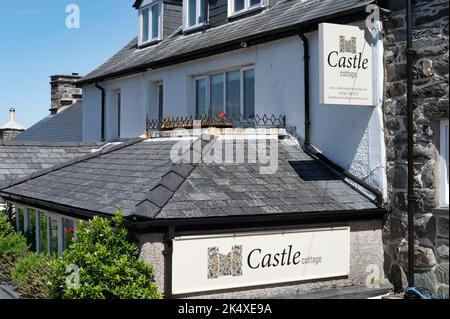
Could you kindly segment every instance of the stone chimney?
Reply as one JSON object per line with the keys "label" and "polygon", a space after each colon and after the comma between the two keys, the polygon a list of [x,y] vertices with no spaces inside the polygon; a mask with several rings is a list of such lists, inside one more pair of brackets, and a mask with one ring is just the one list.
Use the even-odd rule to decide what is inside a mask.
{"label": "stone chimney", "polygon": [[24,131],[25,131],[25,127],[24,127],[15,121],[15,110],[16,109],[12,108],[9,111],[9,121],[5,123],[1,128],[0,126],[0,141],[6,141],[14,139],[15,137]]}
{"label": "stone chimney", "polygon": [[71,75],[55,75],[51,76],[51,107],[50,111],[52,115],[58,113],[61,108],[72,105],[72,104],[76,103],[82,99],[82,89],[75,86],[75,82],[82,78],[76,72]]}

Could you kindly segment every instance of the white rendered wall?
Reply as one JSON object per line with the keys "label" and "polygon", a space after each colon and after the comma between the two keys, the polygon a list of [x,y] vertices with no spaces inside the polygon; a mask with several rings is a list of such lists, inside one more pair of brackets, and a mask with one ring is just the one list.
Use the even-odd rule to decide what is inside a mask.
{"label": "white rendered wall", "polygon": [[[304,137],[304,121],[303,45],[298,36],[289,38],[212,57],[185,63],[117,80],[101,83],[107,90],[106,113],[106,138],[112,137],[110,118],[108,114],[112,90],[120,89],[122,96],[122,138],[132,138],[143,134],[147,115],[152,116],[156,110],[156,83],[164,82],[164,116],[194,116],[194,98],[193,77],[213,72],[231,70],[250,65],[255,66],[256,114],[286,115],[287,127],[295,127],[297,135]],[[381,62],[374,66],[378,77],[374,83],[378,83],[375,92],[380,97],[377,107],[326,105],[319,105],[318,33],[309,34],[311,54],[311,136],[312,144],[337,163],[385,192],[386,186],[384,144],[381,107],[383,80],[382,64],[383,60],[381,40],[375,57]],[[83,104],[84,114],[91,114],[100,108],[100,94],[94,90],[85,90]],[[99,115],[85,116],[84,140],[88,141],[99,140],[99,134],[92,126],[97,126]]]}

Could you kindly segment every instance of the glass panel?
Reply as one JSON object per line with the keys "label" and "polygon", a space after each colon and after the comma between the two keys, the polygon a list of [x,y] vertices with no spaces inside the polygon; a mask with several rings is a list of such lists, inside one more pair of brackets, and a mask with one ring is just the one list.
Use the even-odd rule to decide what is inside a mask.
{"label": "glass panel", "polygon": [[250,6],[252,6],[257,5],[261,3],[261,0],[250,0]]}
{"label": "glass panel", "polygon": [[244,6],[245,0],[234,0],[234,10],[235,12],[240,10],[244,9]]}
{"label": "glass panel", "polygon": [[41,243],[40,252],[45,253],[49,252],[48,251],[48,233],[47,228],[48,220],[47,216],[41,213],[40,220],[40,231]]}
{"label": "glass panel", "polygon": [[207,13],[207,0],[200,0],[200,10],[199,19],[199,23],[202,23],[206,21]]}
{"label": "glass panel", "polygon": [[57,219],[49,217],[49,223],[50,227],[49,231],[50,239],[50,254],[58,255],[58,224]]}
{"label": "glass panel", "polygon": [[69,247],[71,243],[74,238],[75,232],[75,224],[73,220],[63,218],[63,228],[64,232],[63,243],[63,249],[65,250]]}
{"label": "glass panel", "polygon": [[17,231],[23,234],[24,234],[24,210],[20,208],[16,208],[16,212],[17,216],[16,217],[18,220],[18,227]]}
{"label": "glass panel", "polygon": [[164,98],[164,88],[162,84],[159,84],[158,87],[158,113],[159,119],[163,118],[164,114],[163,112]]}
{"label": "glass panel", "polygon": [[210,76],[210,101],[211,111],[210,109],[211,114],[210,114],[213,118],[219,114],[224,112],[224,78],[223,74],[218,74]]}
{"label": "glass panel", "polygon": [[144,9],[142,12],[142,42],[147,42],[149,39],[149,9]]}
{"label": "glass panel", "polygon": [[200,79],[196,80],[196,114],[199,116],[204,115],[208,115],[206,93],[207,95],[206,79],[204,78],[205,79]]}
{"label": "glass panel", "polygon": [[226,81],[226,109],[227,117],[231,119],[240,119],[240,71],[233,71],[226,74],[227,78]]}
{"label": "glass panel", "polygon": [[27,239],[28,244],[30,244],[30,247],[31,251],[36,251],[36,212],[33,210],[29,210],[28,219],[28,230],[26,234],[25,235]]}
{"label": "glass panel", "polygon": [[160,4],[155,4],[157,5],[152,6],[152,39],[158,38],[159,36],[160,15]]}
{"label": "glass panel", "polygon": [[188,0],[188,25],[191,26],[196,25],[196,1],[198,0]]}
{"label": "glass panel", "polygon": [[254,118],[255,112],[255,71],[253,70],[247,70],[243,72],[244,83],[244,117],[247,118]]}

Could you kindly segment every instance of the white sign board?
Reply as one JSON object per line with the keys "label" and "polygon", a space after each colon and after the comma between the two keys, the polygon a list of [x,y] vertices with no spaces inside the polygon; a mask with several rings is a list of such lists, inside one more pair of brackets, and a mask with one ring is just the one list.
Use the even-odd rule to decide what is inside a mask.
{"label": "white sign board", "polygon": [[178,237],[174,239],[173,246],[172,294],[179,294],[272,284],[324,278],[345,276],[349,275],[350,241],[350,227],[339,227],[322,229],[245,233],[203,236]]}
{"label": "white sign board", "polygon": [[320,104],[374,106],[373,87],[373,48],[366,38],[364,30],[358,27],[345,25],[323,23],[319,25],[319,61],[320,83]]}

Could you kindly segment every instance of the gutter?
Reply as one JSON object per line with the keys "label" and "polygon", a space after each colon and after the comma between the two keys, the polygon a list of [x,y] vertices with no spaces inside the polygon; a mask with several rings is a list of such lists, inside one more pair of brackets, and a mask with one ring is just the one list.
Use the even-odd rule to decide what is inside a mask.
{"label": "gutter", "polygon": [[138,73],[145,72],[150,69],[157,69],[190,61],[231,51],[242,49],[241,44],[245,42],[248,47],[264,43],[297,35],[300,28],[305,32],[313,31],[317,29],[319,23],[326,22],[339,22],[344,23],[357,20],[359,18],[365,18],[365,6],[353,8],[344,12],[338,12],[327,16],[323,16],[309,21],[274,30],[269,31],[244,38],[237,39],[227,43],[220,44],[210,47],[206,47],[199,50],[160,60],[147,63],[120,71],[110,73],[84,80],[77,81],[76,85],[80,87],[82,86],[122,77],[133,75]]}
{"label": "gutter", "polygon": [[105,95],[106,97],[105,89],[102,87],[97,83],[95,83],[95,87],[101,91],[101,142],[104,142],[105,140]]}

